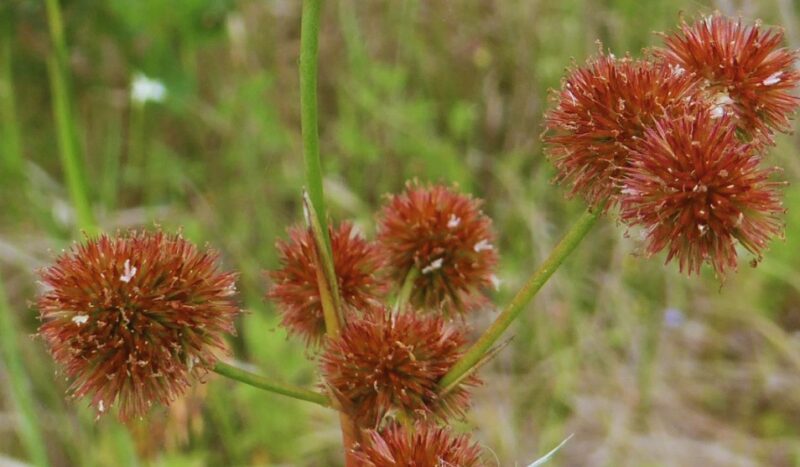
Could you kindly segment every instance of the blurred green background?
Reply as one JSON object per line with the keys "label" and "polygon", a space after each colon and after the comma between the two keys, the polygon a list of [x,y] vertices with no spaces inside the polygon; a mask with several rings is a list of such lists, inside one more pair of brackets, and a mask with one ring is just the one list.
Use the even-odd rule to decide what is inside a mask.
{"label": "blurred green background", "polygon": [[[551,466],[800,466],[800,191],[796,183],[786,188],[787,240],[775,242],[759,268],[748,267],[747,257],[722,286],[710,273],[687,279],[660,258],[639,258],[640,235],[605,218],[514,325],[512,344],[481,373],[488,384],[476,392],[474,411],[458,428],[471,431],[503,466],[526,465],[570,434],[575,434]],[[800,0],[446,0],[338,0],[325,3],[320,50],[321,139],[328,202],[334,219],[353,219],[368,235],[375,231],[373,213],[384,193],[400,190],[407,178],[452,182],[484,199],[500,236],[502,286],[494,299],[503,305],[583,209],[581,201],[565,199],[565,189],[551,184],[552,169],[543,156],[539,136],[549,88],[557,87],[566,66],[597,51],[597,39],[618,56],[658,44],[657,32],[715,9],[785,27],[790,46],[800,47]],[[73,117],[60,129],[72,129],[94,215],[105,231],[157,224],[222,250],[226,267],[241,271],[241,298],[247,311],[231,344],[234,356],[277,378],[308,386],[317,383],[310,353],[278,328],[274,308],[262,298],[267,286],[262,270],[276,267],[274,243],[300,216],[299,192],[303,182],[297,79],[300,0],[63,0],[65,97]],[[0,328],[0,465],[46,458],[55,466],[340,465],[338,422],[334,413],[215,377],[172,405],[124,428],[110,416],[96,421],[84,402],[64,400],[65,382],[34,335],[38,322],[30,302],[38,292],[35,271],[80,236],[59,153],[51,73],[59,55],[52,45],[44,0],[0,0]],[[800,179],[797,136],[781,136],[771,158],[789,182]],[[160,82],[166,92],[145,103],[131,93],[137,76]],[[33,424],[39,426],[47,453],[28,447]],[[474,329],[483,329],[493,317],[475,316]]]}

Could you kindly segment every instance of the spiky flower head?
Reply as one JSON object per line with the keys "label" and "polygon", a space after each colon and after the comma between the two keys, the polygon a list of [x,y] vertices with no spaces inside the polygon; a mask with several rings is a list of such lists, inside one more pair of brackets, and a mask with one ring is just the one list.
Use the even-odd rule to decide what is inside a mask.
{"label": "spiky flower head", "polygon": [[479,445],[465,435],[456,435],[445,427],[440,427],[427,423],[416,423],[411,430],[397,424],[393,424],[380,431],[370,430],[365,433],[365,442],[356,448],[355,456],[364,467],[442,467],[446,466],[475,467],[486,465],[483,459],[484,455]]}
{"label": "spiky flower head", "polygon": [[736,116],[738,126],[752,139],[769,139],[773,130],[786,131],[790,129],[789,118],[797,108],[800,101],[793,93],[800,79],[800,73],[793,67],[799,52],[783,48],[784,33],[781,29],[744,24],[741,19],[735,20],[715,13],[692,24],[682,23],[679,30],[664,37],[666,48],[656,52],[657,56],[672,65],[684,69],[700,81],[706,92],[716,104],[713,110],[715,117],[729,112]]}
{"label": "spiky flower head", "polygon": [[468,195],[458,193],[455,188],[441,185],[425,186],[410,182],[403,193],[390,196],[381,211],[378,221],[378,240],[387,259],[388,268],[392,277],[401,284],[413,268],[418,272],[410,299],[411,304],[422,310],[440,310],[447,314],[454,314],[474,310],[486,305],[487,300],[481,289],[497,285],[498,281],[494,272],[498,260],[491,220],[481,210],[481,201]]}
{"label": "spiky flower head", "polygon": [[383,309],[372,309],[359,318],[350,320],[337,338],[328,340],[321,358],[321,368],[327,385],[362,427],[377,426],[386,414],[395,411],[416,419],[435,417],[462,416],[469,404],[467,387],[480,384],[476,376],[471,376],[443,396],[439,395],[438,382],[461,356],[466,340],[463,330],[446,324],[442,318],[434,315],[422,315],[411,311],[399,313]]}
{"label": "spiky flower head", "polygon": [[[318,283],[316,246],[311,229],[295,227],[289,230],[289,241],[278,241],[277,247],[280,255],[281,268],[269,273],[273,284],[267,296],[275,301],[282,316],[282,323],[289,331],[302,337],[310,344],[318,344],[325,333],[325,325]],[[355,230],[352,224],[343,221],[338,228],[329,227],[333,260],[340,293],[344,304],[351,310],[364,310],[376,306],[386,290],[386,282],[379,272],[384,263],[376,243],[368,241]]]}
{"label": "spiky flower head", "polygon": [[548,154],[557,170],[556,181],[571,184],[571,195],[581,195],[593,208],[609,198],[608,208],[616,204],[621,175],[629,164],[631,144],[657,119],[665,117],[677,117],[686,111],[685,103],[695,98],[696,87],[690,74],[676,67],[602,54],[591,59],[583,66],[572,69],[562,83],[561,90],[554,95],[556,106],[545,115],[546,131],[544,137]]}
{"label": "spiky flower head", "polygon": [[647,131],[634,150],[634,161],[626,176],[621,216],[626,223],[645,227],[647,252],[651,254],[667,249],[667,262],[676,257],[682,271],[699,272],[701,265],[708,262],[721,277],[728,268],[735,269],[737,263],[736,242],[758,258],[770,239],[783,231],[780,217],[783,212],[777,182],[768,181],[775,170],[759,168],[761,159],[755,145],[738,141],[733,117],[728,115],[715,118],[711,110],[705,110],[692,117],[662,120]]}
{"label": "spiky flower head", "polygon": [[70,391],[76,397],[88,396],[99,415],[118,404],[121,419],[144,415],[153,402],[167,404],[189,386],[192,378],[201,377],[215,366],[218,351],[224,347],[224,334],[234,332],[234,319],[240,311],[233,299],[236,275],[219,271],[217,264],[218,254],[212,251],[202,251],[178,235],[132,231],[115,237],[103,236],[90,239],[58,257],[53,265],[40,271],[41,280],[49,289],[38,298],[38,307],[42,324],[39,331],[54,357],[72,381]]}

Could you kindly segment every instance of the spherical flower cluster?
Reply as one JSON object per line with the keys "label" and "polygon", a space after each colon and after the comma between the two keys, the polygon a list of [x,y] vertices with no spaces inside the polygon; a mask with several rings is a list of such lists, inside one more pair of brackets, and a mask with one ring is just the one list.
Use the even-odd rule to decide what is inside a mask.
{"label": "spherical flower cluster", "polygon": [[411,311],[399,313],[373,308],[360,318],[350,320],[337,338],[328,340],[321,358],[321,369],[327,385],[361,426],[376,427],[388,412],[397,411],[408,417],[422,419],[431,415],[435,417],[462,416],[469,404],[469,395],[466,388],[480,383],[473,375],[443,396],[439,394],[438,382],[461,356],[466,337],[462,329],[446,325],[442,318],[431,315],[421,315]]}
{"label": "spherical flower cluster", "polygon": [[234,319],[240,311],[234,302],[235,274],[219,272],[216,264],[218,255],[210,251],[201,251],[183,238],[162,233],[131,232],[114,238],[105,235],[89,240],[58,257],[54,265],[41,271],[41,281],[49,288],[37,301],[42,324],[38,332],[49,347],[54,359],[62,365],[67,376],[72,379],[71,392],[76,397],[88,396],[99,415],[118,405],[121,419],[144,415],[153,402],[168,403],[189,386],[191,377],[201,377],[213,368],[217,360],[216,352],[224,347],[224,334],[234,332]]}
{"label": "spherical flower cluster", "polygon": [[694,98],[697,90],[692,76],[678,68],[646,61],[638,61],[627,57],[618,59],[611,55],[601,55],[590,60],[585,66],[573,69],[563,82],[561,90],[556,96],[556,106],[545,115],[546,133],[544,139],[548,146],[548,153],[557,170],[556,181],[570,183],[572,195],[579,194],[593,207],[609,199],[609,206],[616,204],[620,180],[624,171],[630,164],[630,147],[635,138],[641,136],[646,128],[659,118],[675,118],[686,112],[686,103]]}
{"label": "spherical flower cluster", "polygon": [[691,25],[684,22],[677,33],[666,35],[664,40],[666,48],[657,52],[658,57],[673,66],[684,69],[695,77],[705,88],[706,93],[715,101],[714,114],[733,113],[736,117],[739,128],[753,139],[769,139],[773,130],[789,131],[789,117],[798,107],[800,99],[792,94],[800,79],[800,74],[794,65],[799,53],[782,47],[784,35],[781,29],[763,28],[759,25],[751,25],[717,14],[700,20]]}
{"label": "spherical flower cluster", "polygon": [[494,273],[498,258],[491,221],[480,209],[481,202],[469,196],[458,193],[454,188],[438,185],[426,187],[410,183],[404,192],[390,197],[379,215],[378,238],[391,275],[398,283],[402,283],[414,268],[417,273],[409,303],[422,310],[439,310],[447,314],[455,314],[477,309],[487,304],[487,300],[480,289],[497,285],[498,281]]}
{"label": "spherical flower cluster", "polygon": [[[307,343],[319,343],[326,332],[318,284],[316,245],[310,229],[292,228],[289,232],[289,242],[280,241],[277,245],[282,268],[268,273],[274,282],[267,296],[275,301],[282,316],[282,324],[291,332],[303,337]],[[329,228],[334,267],[339,282],[338,286],[345,306],[354,311],[375,307],[386,290],[386,282],[379,273],[384,263],[376,243],[367,241],[346,221],[337,228]]]}
{"label": "spherical flower cluster", "polygon": [[684,22],[678,32],[663,36],[666,47],[639,61],[604,54],[571,71],[556,96],[556,107],[546,115],[544,142],[557,171],[556,180],[569,183],[573,194],[581,194],[591,206],[621,206],[621,218],[627,225],[644,227],[649,255],[667,249],[667,261],[676,258],[682,271],[697,273],[702,264],[709,263],[720,276],[737,265],[737,242],[759,259],[769,240],[782,232],[779,184],[769,180],[775,169],[761,168],[764,152],[773,142],[773,132],[789,130],[789,120],[800,104],[800,99],[793,94],[800,80],[800,73],[793,67],[799,53],[782,48],[783,32],[715,14],[690,25]]}
{"label": "spherical flower cluster", "polygon": [[667,248],[667,261],[676,258],[682,271],[698,272],[704,262],[711,264],[718,274],[723,275],[728,268],[735,268],[737,263],[735,241],[758,257],[770,238],[781,233],[780,216],[783,212],[777,183],[768,181],[773,170],[759,168],[760,158],[755,145],[738,141],[732,116],[713,117],[708,109],[693,116],[659,121],[639,140],[633,151],[634,162],[625,179],[622,218],[627,224],[644,226],[647,233],[647,251],[653,254]]}
{"label": "spherical flower cluster", "polygon": [[441,467],[445,466],[476,467],[486,465],[481,448],[466,435],[455,435],[449,429],[429,424],[417,423],[410,429],[394,424],[380,431],[370,430],[366,433],[365,442],[356,449],[355,456],[364,467]]}

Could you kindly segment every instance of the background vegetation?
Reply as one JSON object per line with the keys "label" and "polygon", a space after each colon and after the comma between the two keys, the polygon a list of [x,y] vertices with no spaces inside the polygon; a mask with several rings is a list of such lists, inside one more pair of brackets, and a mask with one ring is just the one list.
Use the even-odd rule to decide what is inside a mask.
{"label": "background vegetation", "polygon": [[[576,434],[551,465],[573,466],[800,465],[800,169],[795,136],[782,136],[773,158],[787,170],[787,241],[775,243],[758,269],[744,264],[722,285],[708,273],[687,279],[662,260],[638,258],[639,232],[626,232],[611,219],[603,220],[515,325],[512,344],[482,372],[489,384],[477,392],[475,410],[462,425],[495,453],[500,465],[525,465],[571,433]],[[566,66],[597,51],[597,39],[618,56],[657,44],[656,32],[713,9],[785,26],[790,45],[800,48],[800,3],[796,0],[558,0],[398,0],[377,2],[337,0],[325,6],[320,53],[321,132],[327,194],[334,219],[353,218],[366,233],[374,232],[372,213],[386,192],[399,190],[407,178],[453,182],[483,198],[499,232],[502,261],[496,303],[504,303],[584,207],[551,183],[552,169],[543,157],[539,136],[549,88],[557,87]],[[231,344],[234,355],[266,373],[303,385],[317,382],[308,353],[279,328],[273,307],[262,298],[268,284],[261,271],[277,266],[273,244],[300,215],[299,190],[302,180],[297,71],[300,1],[287,0],[63,0],[72,124],[94,212],[104,231],[158,224],[221,249],[227,268],[241,270],[242,299],[247,311]],[[39,425],[52,465],[336,465],[340,459],[336,413],[211,376],[188,396],[125,429],[110,416],[95,422],[85,403],[64,400],[66,385],[37,339],[30,338],[39,324],[28,302],[38,292],[34,271],[79,236],[59,156],[48,63],[54,57],[44,1],[3,0],[0,6],[0,316],[0,463],[41,459],[42,450],[27,449],[30,427]],[[131,81],[138,72],[164,83],[168,94],[163,102],[137,103],[130,100]],[[493,316],[477,316],[473,325],[481,330]]]}

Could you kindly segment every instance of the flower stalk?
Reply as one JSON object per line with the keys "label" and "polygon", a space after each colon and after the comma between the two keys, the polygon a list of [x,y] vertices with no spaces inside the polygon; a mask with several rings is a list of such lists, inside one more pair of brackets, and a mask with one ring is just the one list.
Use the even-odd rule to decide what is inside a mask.
{"label": "flower stalk", "polygon": [[480,337],[467,351],[462,357],[439,382],[439,387],[443,389],[449,387],[483,360],[484,356],[492,349],[504,332],[518,317],[526,306],[564,261],[575,249],[595,224],[604,209],[602,202],[600,207],[585,212],[559,242],[545,261],[530,277],[517,294]]}
{"label": "flower stalk", "polygon": [[[336,300],[336,280],[330,281],[324,258],[332,258],[331,244],[325,219],[326,213],[319,146],[317,98],[318,48],[322,0],[304,0],[301,15],[301,37],[299,66],[300,78],[301,126],[306,180],[311,209],[308,215],[313,218],[311,224],[318,227],[315,237],[322,240],[326,248],[317,248],[322,273],[318,274],[318,279],[326,325],[327,333],[332,337],[338,335],[341,316]],[[358,440],[358,428],[345,412],[340,411],[340,417],[345,455],[345,463],[347,467],[354,467],[359,463],[353,456],[353,448]],[[327,290],[329,297],[324,297]]]}
{"label": "flower stalk", "polygon": [[235,366],[222,362],[218,362],[214,368],[213,371],[223,376],[264,390],[296,399],[310,402],[325,407],[331,407],[329,399],[323,394],[313,391],[283,383],[276,382],[264,376],[250,372]]}
{"label": "flower stalk", "polygon": [[[301,27],[301,46],[299,64],[300,82],[301,127],[305,168],[305,175],[310,201],[317,215],[320,225],[325,225],[324,218],[326,212],[323,187],[322,170],[319,148],[318,109],[317,103],[318,49],[318,41],[322,0],[303,0]],[[323,234],[327,239],[327,231],[323,228]]]}

